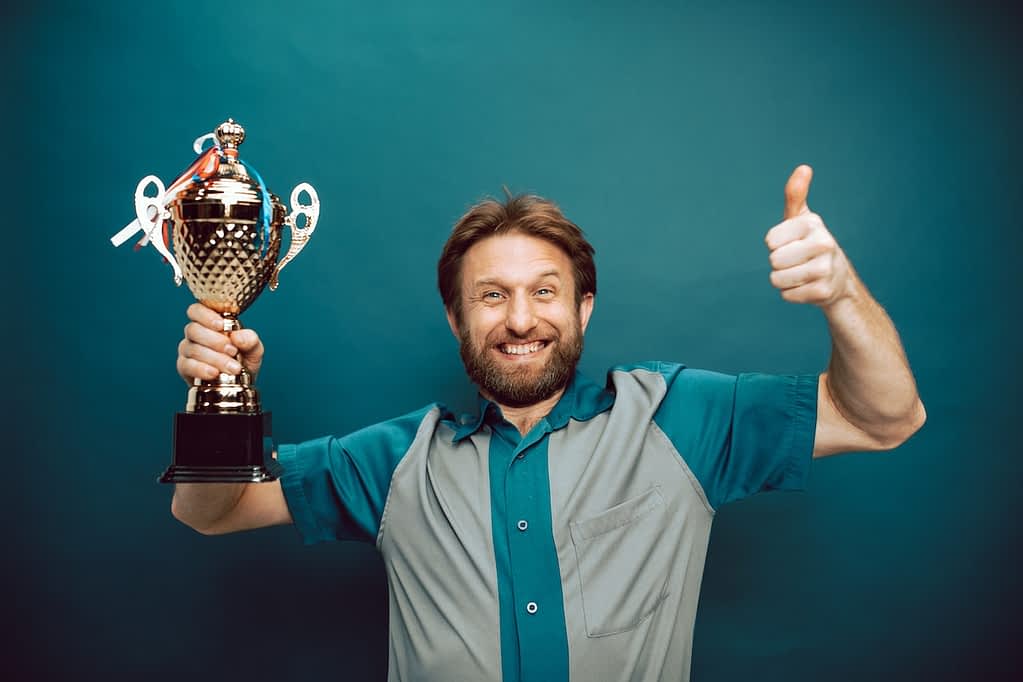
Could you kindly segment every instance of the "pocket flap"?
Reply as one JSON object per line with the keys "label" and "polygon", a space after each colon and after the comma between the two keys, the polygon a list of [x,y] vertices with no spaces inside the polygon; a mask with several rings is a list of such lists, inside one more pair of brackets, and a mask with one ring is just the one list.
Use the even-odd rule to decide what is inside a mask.
{"label": "pocket flap", "polygon": [[583,542],[631,523],[662,505],[664,501],[659,488],[655,486],[641,495],[616,505],[594,517],[570,524],[570,530],[574,541]]}

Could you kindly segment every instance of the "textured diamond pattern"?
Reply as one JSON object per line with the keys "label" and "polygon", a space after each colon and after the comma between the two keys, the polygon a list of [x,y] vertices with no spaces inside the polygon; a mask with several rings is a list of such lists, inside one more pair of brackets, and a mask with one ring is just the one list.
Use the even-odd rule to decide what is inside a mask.
{"label": "textured diamond pattern", "polygon": [[240,177],[219,177],[203,183],[197,183],[182,191],[172,204],[172,212],[174,250],[185,280],[196,299],[211,309],[236,317],[249,307],[270,279],[279,257],[281,242],[281,232],[285,210],[276,197],[272,197],[274,208],[269,234],[264,234],[261,217],[262,205],[258,186],[244,175]]}

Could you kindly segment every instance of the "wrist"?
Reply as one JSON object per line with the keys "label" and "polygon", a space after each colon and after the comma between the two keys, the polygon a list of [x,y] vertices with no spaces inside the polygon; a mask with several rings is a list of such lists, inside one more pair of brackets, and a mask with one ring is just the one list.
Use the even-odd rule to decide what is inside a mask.
{"label": "wrist", "polygon": [[859,307],[865,299],[869,298],[864,286],[850,266],[843,285],[832,298],[819,305],[826,316],[841,315],[844,311]]}

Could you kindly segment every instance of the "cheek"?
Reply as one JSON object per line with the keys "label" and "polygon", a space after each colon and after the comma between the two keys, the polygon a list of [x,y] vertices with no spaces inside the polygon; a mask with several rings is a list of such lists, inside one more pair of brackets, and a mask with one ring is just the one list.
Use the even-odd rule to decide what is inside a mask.
{"label": "cheek", "polygon": [[467,316],[463,320],[463,329],[467,330],[469,337],[477,344],[485,343],[488,338],[499,334],[501,325],[499,319],[492,315],[476,314],[477,315]]}
{"label": "cheek", "polygon": [[557,307],[551,309],[547,318],[550,323],[563,330],[571,328],[574,329],[579,326],[579,320],[578,316],[573,308],[559,304]]}

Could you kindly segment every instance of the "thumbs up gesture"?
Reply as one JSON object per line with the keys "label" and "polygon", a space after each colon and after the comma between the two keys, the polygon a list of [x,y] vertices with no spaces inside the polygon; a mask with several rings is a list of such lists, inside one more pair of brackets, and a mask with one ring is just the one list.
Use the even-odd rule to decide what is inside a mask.
{"label": "thumbs up gesture", "polygon": [[764,240],[770,252],[771,282],[781,293],[783,300],[798,303],[810,303],[827,308],[849,293],[851,285],[851,268],[844,254],[820,217],[808,208],[807,197],[813,173],[809,166],[801,165],[795,169],[785,186],[785,204],[783,221],[770,229]]}

